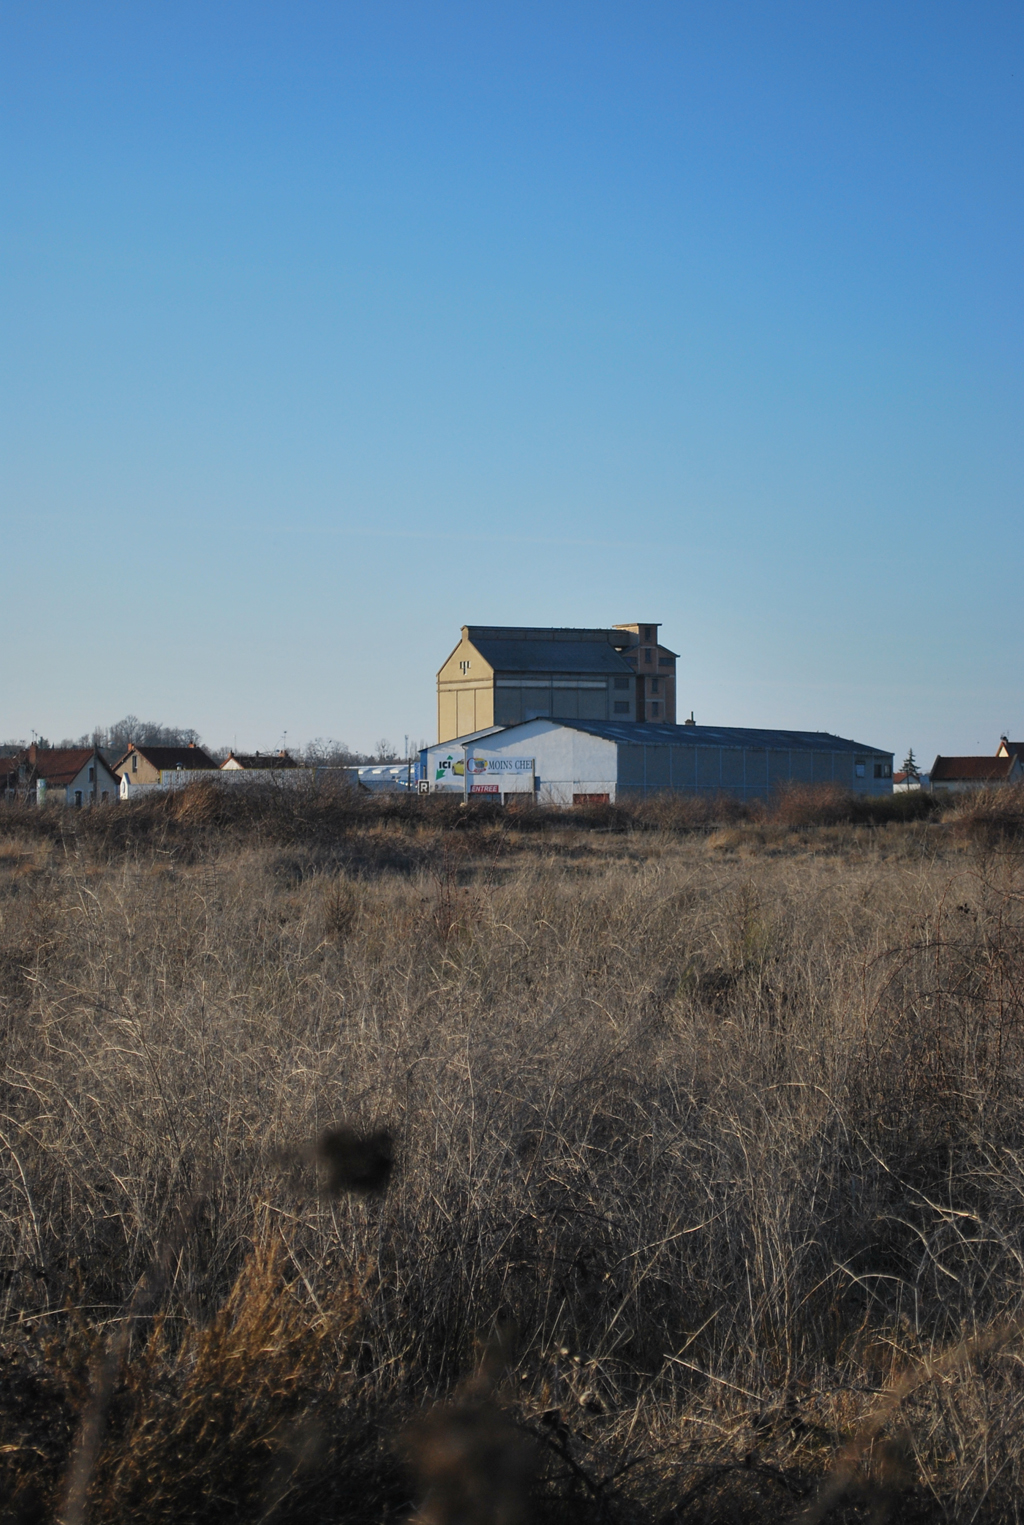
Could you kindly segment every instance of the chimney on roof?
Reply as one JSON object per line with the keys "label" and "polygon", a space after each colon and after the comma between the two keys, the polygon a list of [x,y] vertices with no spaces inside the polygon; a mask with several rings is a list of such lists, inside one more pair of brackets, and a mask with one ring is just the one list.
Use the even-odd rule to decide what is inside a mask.
{"label": "chimney on roof", "polygon": [[688,719],[684,720],[683,724],[687,726],[695,726],[695,720],[693,711],[691,711],[691,715]]}

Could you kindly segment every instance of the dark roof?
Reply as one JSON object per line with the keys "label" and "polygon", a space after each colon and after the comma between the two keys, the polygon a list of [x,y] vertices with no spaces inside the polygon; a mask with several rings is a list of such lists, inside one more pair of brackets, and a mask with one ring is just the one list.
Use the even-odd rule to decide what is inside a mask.
{"label": "dark roof", "polygon": [[158,770],[195,769],[215,769],[219,766],[201,747],[186,745],[166,746],[158,745],[138,744],[128,749],[112,766],[115,770],[128,762],[133,750]]}
{"label": "dark roof", "polygon": [[94,749],[89,748],[35,750],[34,758],[30,758],[32,777],[57,785],[68,785],[87,764],[94,761],[110,772],[110,768]]}
{"label": "dark roof", "polygon": [[463,627],[470,640],[480,639],[499,640],[556,640],[563,643],[575,644],[581,642],[606,642],[615,646],[625,646],[636,642],[636,634],[623,628],[607,627],[550,627],[488,626],[471,624]]}
{"label": "dark roof", "polygon": [[542,640],[475,639],[471,629],[469,638],[473,646],[495,671],[515,674],[544,673],[569,675],[582,674],[631,674],[634,670],[611,644],[597,639],[574,641]]}
{"label": "dark roof", "polygon": [[230,760],[234,762],[244,769],[290,769],[300,767],[299,763],[288,754],[272,753],[238,754],[231,752],[228,758],[219,767],[224,768]]}
{"label": "dark roof", "polygon": [[888,758],[894,754],[878,748],[827,733],[749,728],[662,724],[647,722],[595,722],[568,720],[552,717],[552,722],[622,744],[642,745],[711,746],[781,750],[844,752]]}
{"label": "dark roof", "polygon": [[973,756],[947,757],[937,756],[930,775],[932,783],[966,780],[986,780],[999,781],[1007,778],[1014,767],[1015,757],[995,757]]}

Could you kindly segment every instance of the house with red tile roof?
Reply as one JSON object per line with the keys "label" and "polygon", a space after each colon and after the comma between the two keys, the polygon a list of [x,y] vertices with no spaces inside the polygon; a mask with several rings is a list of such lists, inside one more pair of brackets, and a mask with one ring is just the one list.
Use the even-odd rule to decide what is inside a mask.
{"label": "house with red tile roof", "polygon": [[961,792],[1002,786],[1024,780],[1024,770],[1021,759],[1016,754],[992,757],[974,756],[944,757],[937,756],[930,773],[932,792]]}
{"label": "house with red tile roof", "polygon": [[3,762],[7,795],[41,804],[55,802],[76,807],[115,801],[118,797],[119,781],[99,751],[93,748],[41,748],[34,744],[26,750]]}

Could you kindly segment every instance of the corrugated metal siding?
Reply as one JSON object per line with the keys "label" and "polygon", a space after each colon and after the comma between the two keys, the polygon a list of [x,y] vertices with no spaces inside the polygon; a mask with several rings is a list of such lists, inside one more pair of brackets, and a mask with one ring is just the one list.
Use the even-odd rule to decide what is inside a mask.
{"label": "corrugated metal siding", "polygon": [[[854,777],[854,753],[810,752],[795,748],[751,748],[703,746],[635,745],[617,744],[617,791],[624,795],[671,789],[698,793],[729,794],[742,799],[766,798],[784,785],[837,782],[864,793],[891,793],[891,779],[876,780],[869,774],[863,779]],[[877,752],[869,754],[862,749],[855,756],[880,756]]]}

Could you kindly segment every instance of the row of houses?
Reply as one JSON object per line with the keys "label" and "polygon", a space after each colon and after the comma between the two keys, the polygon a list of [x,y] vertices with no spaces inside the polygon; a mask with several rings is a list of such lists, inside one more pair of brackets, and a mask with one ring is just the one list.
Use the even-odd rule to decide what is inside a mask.
{"label": "row of houses", "polygon": [[78,807],[130,797],[134,789],[171,788],[174,784],[212,773],[255,778],[283,776],[301,772],[299,763],[286,752],[243,754],[230,753],[220,764],[196,744],[173,746],[132,744],[116,762],[110,763],[97,748],[42,748],[35,744],[18,753],[0,759],[0,796],[9,799],[30,799],[41,804],[51,801]]}

